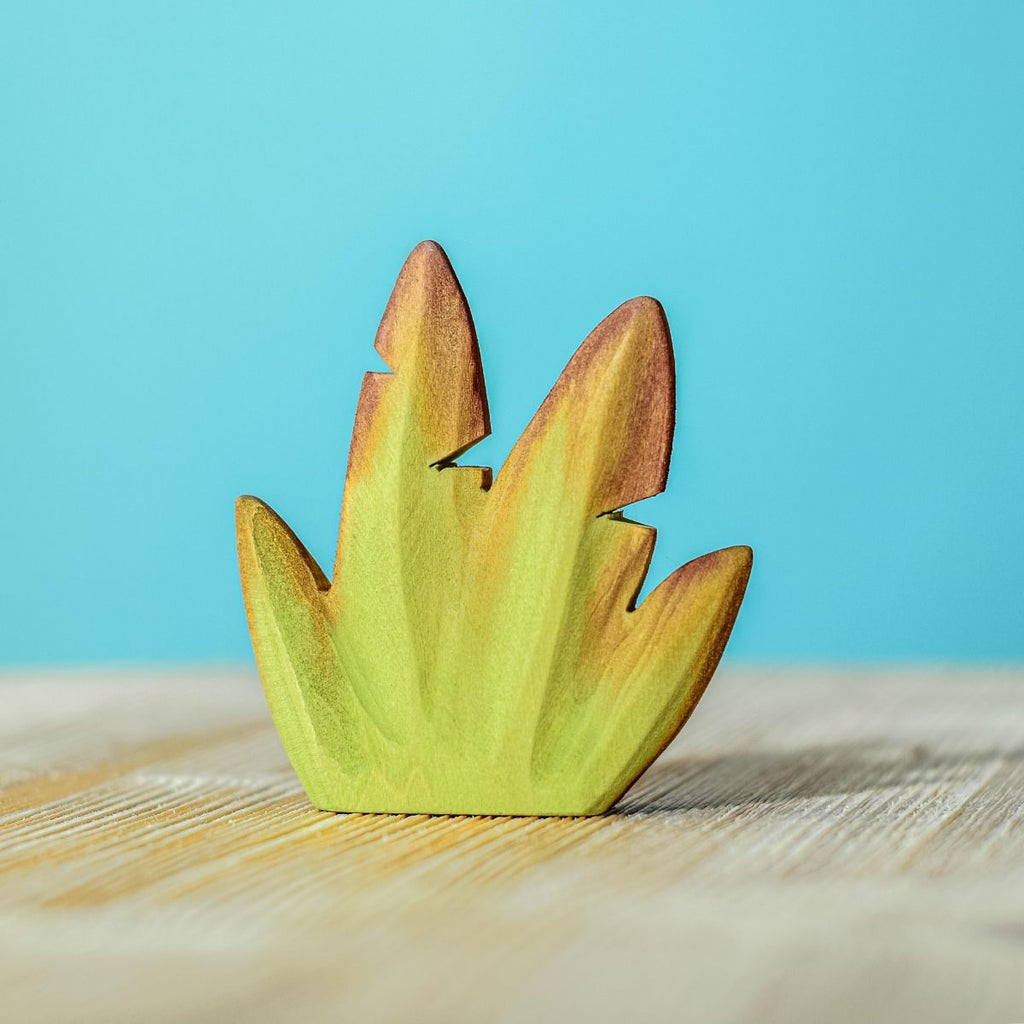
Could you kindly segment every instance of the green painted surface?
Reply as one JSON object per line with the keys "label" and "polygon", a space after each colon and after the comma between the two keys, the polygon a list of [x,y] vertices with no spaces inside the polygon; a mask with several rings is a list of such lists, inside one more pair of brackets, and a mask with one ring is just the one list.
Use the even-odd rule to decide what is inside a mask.
{"label": "green painted surface", "polygon": [[314,805],[340,811],[476,814],[594,814],[607,809],[670,741],[695,705],[721,657],[750,573],[749,548],[728,548],[684,565],[634,608],[654,544],[654,530],[627,520],[617,510],[663,489],[674,417],[671,343],[660,306],[651,299],[635,299],[616,310],[585,341],[492,483],[490,470],[453,464],[453,458],[487,434],[489,427],[476,341],[464,298],[441,248],[425,242],[408,258],[375,343],[393,372],[365,377],[349,459],[337,558],[331,584],[281,519],[257,498],[239,498],[237,513],[240,565],[251,631],[268,702],[290,758]]}

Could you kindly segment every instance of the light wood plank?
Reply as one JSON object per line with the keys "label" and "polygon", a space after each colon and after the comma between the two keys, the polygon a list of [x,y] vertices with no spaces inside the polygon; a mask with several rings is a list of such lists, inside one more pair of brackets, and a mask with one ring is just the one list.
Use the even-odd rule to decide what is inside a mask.
{"label": "light wood plank", "polygon": [[311,809],[283,754],[254,675],[228,672],[9,674],[0,683],[0,978],[4,1019],[15,1021],[556,1021],[1003,1022],[1024,1020],[1024,672],[722,670],[682,736],[609,816],[588,819],[444,818],[329,814]]}

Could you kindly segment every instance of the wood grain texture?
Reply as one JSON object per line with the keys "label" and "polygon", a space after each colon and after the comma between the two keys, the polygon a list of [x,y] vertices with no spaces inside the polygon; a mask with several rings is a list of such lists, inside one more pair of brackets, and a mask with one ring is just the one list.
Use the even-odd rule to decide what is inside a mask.
{"label": "wood grain texture", "polygon": [[481,360],[469,309],[447,257],[436,243],[424,242],[406,260],[377,332],[376,349],[393,372],[365,375],[350,449],[336,559],[330,582],[277,513],[253,496],[238,499],[237,528],[241,576],[255,653],[273,716],[295,769],[316,807],[344,811],[570,815],[601,814],[624,792],[680,729],[707,685],[728,640],[750,573],[751,549],[737,546],[706,555],[680,568],[636,606],[655,542],[655,530],[624,518],[620,510],[665,488],[674,424],[674,365],[668,327],[660,304],[645,296],[622,304],[586,337],[500,470],[458,465],[455,460],[490,431]]}
{"label": "wood grain texture", "polygon": [[285,757],[253,676],[227,673],[8,675],[0,684],[0,988],[4,1021],[36,1022],[373,1022],[433,1024],[699,1021],[703,1024],[1006,1024],[1024,1017],[1024,672],[843,672],[724,670],[682,735],[610,815],[583,819],[335,815],[311,809]]}

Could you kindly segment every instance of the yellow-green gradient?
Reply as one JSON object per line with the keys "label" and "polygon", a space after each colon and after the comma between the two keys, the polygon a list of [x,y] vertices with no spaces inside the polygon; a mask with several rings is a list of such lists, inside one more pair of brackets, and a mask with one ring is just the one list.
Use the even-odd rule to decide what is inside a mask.
{"label": "yellow-green gradient", "polygon": [[375,812],[585,815],[603,812],[621,795],[682,726],[716,668],[741,602],[752,562],[750,548],[732,546],[681,567],[635,607],[654,546],[654,530],[623,517],[621,508],[664,489],[674,422],[674,368],[667,322],[657,301],[637,298],[618,307],[585,340],[494,479],[486,468],[456,465],[455,459],[490,430],[474,327],[462,292],[441,247],[427,241],[416,248],[403,267],[377,336],[376,348],[393,372],[366,374],[353,432],[334,575],[330,583],[278,515],[254,497],[239,498],[237,517],[241,577],[257,661],[281,739],[313,803],[326,810]]}

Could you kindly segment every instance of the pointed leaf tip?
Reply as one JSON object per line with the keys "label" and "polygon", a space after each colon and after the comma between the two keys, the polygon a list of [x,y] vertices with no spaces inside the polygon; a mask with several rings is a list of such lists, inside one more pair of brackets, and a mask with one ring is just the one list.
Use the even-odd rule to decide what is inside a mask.
{"label": "pointed leaf tip", "polygon": [[425,241],[416,246],[406,259],[385,310],[375,341],[375,348],[402,383],[403,390],[420,411],[422,438],[430,461],[446,460],[490,434],[489,412],[478,345],[468,304],[445,252],[437,242]]}
{"label": "pointed leaf tip", "polygon": [[241,495],[235,502],[236,531],[243,586],[247,594],[255,574],[260,572],[259,563],[268,539],[287,550],[295,566],[304,565],[317,589],[323,591],[329,589],[329,582],[319,565],[292,529],[276,511],[260,499],[251,495]]}
{"label": "pointed leaf tip", "polygon": [[530,424],[519,439],[498,479],[508,485],[530,465],[544,460],[544,451],[568,444],[575,456],[579,479],[586,482],[588,510],[598,515],[657,494],[665,488],[670,457],[675,413],[675,370],[668,325],[661,303],[650,297],[637,297],[622,304],[606,317],[579,346]]}
{"label": "pointed leaf tip", "polygon": [[446,320],[450,328],[463,329],[466,323],[472,328],[468,305],[447,255],[437,242],[426,240],[415,246],[402,265],[375,339],[375,348],[391,369],[397,372],[412,347],[416,336],[407,329],[412,318]]}

